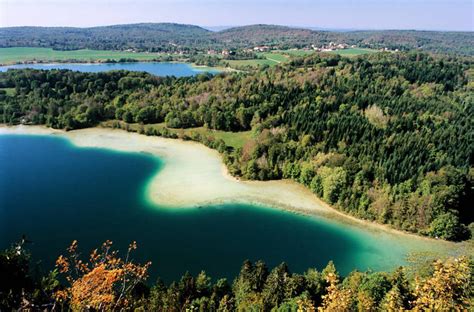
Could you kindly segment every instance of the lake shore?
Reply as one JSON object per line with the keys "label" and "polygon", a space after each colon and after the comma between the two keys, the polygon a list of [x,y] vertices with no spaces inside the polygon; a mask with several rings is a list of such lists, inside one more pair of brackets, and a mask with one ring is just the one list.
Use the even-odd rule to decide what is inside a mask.
{"label": "lake shore", "polygon": [[231,67],[199,65],[194,63],[191,63],[185,60],[181,61],[165,61],[157,59],[147,60],[138,60],[122,62],[118,61],[112,62],[105,60],[101,59],[91,60],[71,59],[73,60],[37,60],[15,61],[8,62],[4,63],[0,63],[0,67],[6,67],[18,65],[59,65],[64,64],[87,65],[113,64],[130,63],[160,63],[185,64],[189,65],[192,69],[203,72],[214,72],[225,73],[242,72],[239,70]]}
{"label": "lake shore", "polygon": [[233,68],[229,67],[217,66],[212,66],[200,65],[193,63],[185,63],[190,64],[190,66],[198,70],[207,71],[216,71],[229,73],[236,72],[241,72],[240,70]]}
{"label": "lake shore", "polygon": [[191,63],[185,60],[181,61],[165,61],[157,59],[147,60],[139,60],[124,62],[117,61],[113,62],[108,61],[99,59],[95,60],[82,60],[80,59],[76,60],[71,60],[37,60],[15,61],[0,63],[0,67],[8,67],[18,65],[62,65],[66,64],[83,65],[91,65],[112,64],[135,63],[162,63],[181,64],[185,64],[189,65],[193,69],[199,71],[203,73],[207,72],[230,73],[234,73],[241,72],[241,70],[229,67],[219,66],[212,66],[200,65],[193,63]]}
{"label": "lake shore", "polygon": [[401,239],[409,239],[417,242],[453,250],[461,246],[460,244],[437,240],[393,229],[387,226],[349,216],[333,208],[316,197],[310,190],[295,182],[286,180],[280,181],[242,181],[233,177],[228,173],[219,153],[199,143],[158,137],[151,137],[119,130],[100,128],[91,128],[66,132],[39,126],[18,126],[8,127],[0,124],[0,134],[51,135],[58,135],[68,139],[76,146],[83,147],[106,148],[126,152],[143,152],[157,156],[164,162],[164,166],[150,180],[146,188],[147,197],[150,202],[158,206],[171,209],[199,207],[213,204],[234,203],[247,203],[274,207],[293,212],[319,216],[366,230],[385,236],[395,236]]}

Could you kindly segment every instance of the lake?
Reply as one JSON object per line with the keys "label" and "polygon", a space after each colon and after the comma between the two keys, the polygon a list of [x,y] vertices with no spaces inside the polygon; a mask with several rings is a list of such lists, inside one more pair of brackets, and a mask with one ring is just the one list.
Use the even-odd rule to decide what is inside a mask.
{"label": "lake", "polygon": [[149,202],[146,192],[150,179],[167,165],[162,159],[143,153],[119,152],[107,149],[77,147],[63,137],[52,135],[22,135],[2,134],[0,138],[0,248],[5,248],[25,235],[32,241],[30,247],[35,260],[43,259],[42,267],[51,269],[57,256],[64,252],[72,240],[78,240],[82,253],[86,254],[109,238],[123,252],[131,241],[136,240],[139,246],[135,259],[142,261],[149,260],[153,262],[150,274],[152,283],[158,275],[166,281],[179,278],[186,270],[196,275],[202,268],[215,277],[227,277],[231,279],[238,273],[242,261],[263,259],[270,267],[286,261],[293,271],[301,272],[310,267],[322,268],[333,259],[340,273],[345,274],[356,268],[361,269],[388,270],[405,263],[405,258],[410,249],[408,239],[398,240],[321,217],[301,215],[260,205],[240,204],[209,205],[197,208],[168,209]]}
{"label": "lake", "polygon": [[99,72],[115,70],[142,71],[158,76],[173,76],[180,77],[191,76],[207,72],[213,74],[219,73],[219,71],[214,69],[194,67],[192,65],[185,63],[151,62],[132,62],[130,63],[67,63],[45,64],[20,64],[4,66],[0,66],[0,72],[4,72],[10,69],[23,69],[28,68],[45,70],[58,69],[64,69],[83,72]]}

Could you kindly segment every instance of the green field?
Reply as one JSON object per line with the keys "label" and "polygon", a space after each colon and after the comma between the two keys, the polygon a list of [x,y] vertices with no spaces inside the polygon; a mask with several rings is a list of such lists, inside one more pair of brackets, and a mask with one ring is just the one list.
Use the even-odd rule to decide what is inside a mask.
{"label": "green field", "polygon": [[148,60],[159,59],[162,55],[155,53],[139,53],[120,51],[85,50],[63,51],[58,51],[48,48],[36,48],[20,47],[18,48],[0,48],[0,64],[12,64],[20,62],[33,61],[41,61],[45,62],[56,61],[66,61],[71,60],[87,62],[90,61],[104,61],[108,59],[117,60],[127,58],[145,61]]}
{"label": "green field", "polygon": [[[58,51],[48,48],[38,48],[18,47],[16,48],[0,48],[0,64],[6,65],[24,62],[39,61],[43,62],[66,61],[91,62],[99,61],[127,59],[135,59],[141,61],[145,61],[158,60],[167,56],[164,54],[154,53],[117,51],[91,50]],[[287,62],[293,56],[306,56],[315,52],[308,50],[283,50],[278,51],[258,53],[259,57],[265,57],[261,59],[241,60],[230,60],[226,61],[231,68],[248,67],[257,67],[265,65],[272,66]],[[328,52],[339,54],[343,56],[354,56],[371,53],[379,52],[376,50],[361,48],[353,48]]]}
{"label": "green field", "polygon": [[265,57],[265,59],[238,60],[231,60],[225,61],[229,63],[230,67],[245,67],[247,66],[252,67],[256,67],[264,65],[273,66],[283,63],[287,62],[290,58],[288,56],[281,53],[267,52],[257,53],[257,55],[261,57]]}
{"label": "green field", "polygon": [[[277,50],[272,52],[256,53],[261,57],[265,57],[265,59],[237,60],[232,60],[226,61],[230,66],[234,68],[245,67],[256,67],[264,65],[273,66],[289,61],[293,57],[302,57],[310,55],[317,52],[311,50]],[[378,52],[378,50],[369,49],[365,48],[349,48],[351,49],[337,50],[324,53],[338,54],[342,56],[352,57],[365,54],[374,53]]]}
{"label": "green field", "polygon": [[270,60],[264,59],[252,59],[250,60],[230,60],[226,61],[230,66],[231,68],[248,67],[246,66],[252,67],[256,67],[265,65],[272,66],[276,65],[279,63]]}
{"label": "green field", "polygon": [[272,61],[276,63],[283,63],[287,61],[288,61],[289,57],[283,54],[279,53],[270,52],[268,53],[260,53],[257,55],[265,57],[268,60]]}
{"label": "green field", "polygon": [[11,96],[15,95],[16,91],[15,92],[15,88],[0,88],[0,91],[5,91],[6,95]]}
{"label": "green field", "polygon": [[[195,128],[181,129],[176,129],[168,128],[169,131],[178,135],[181,136],[185,135],[190,136],[194,133],[198,133],[201,135],[206,135],[214,137],[216,139],[222,139],[226,145],[234,148],[238,148],[242,147],[248,140],[252,138],[252,131],[232,132],[223,131],[217,130],[213,130],[203,127],[199,127]],[[166,128],[166,123],[158,123],[156,124],[151,124],[143,125],[144,129],[153,128],[159,130]],[[142,125],[135,123],[128,124],[130,129],[136,131],[140,129]],[[106,121],[101,124],[102,126],[107,127],[113,127],[113,123],[117,121]],[[120,122],[123,129],[126,125],[124,122]]]}
{"label": "green field", "polygon": [[313,50],[305,50],[295,49],[291,49],[289,50],[277,50],[276,52],[287,55],[292,56],[298,57],[302,57],[310,55],[316,52]]}
{"label": "green field", "polygon": [[350,48],[348,49],[338,50],[327,52],[328,53],[338,54],[342,56],[348,56],[348,57],[361,55],[366,54],[375,53],[380,51],[372,49],[364,48]]}

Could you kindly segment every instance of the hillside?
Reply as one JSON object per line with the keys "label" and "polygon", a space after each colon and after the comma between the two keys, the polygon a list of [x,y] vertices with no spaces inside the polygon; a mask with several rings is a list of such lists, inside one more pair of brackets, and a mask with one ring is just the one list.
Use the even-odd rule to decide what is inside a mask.
{"label": "hillside", "polygon": [[245,46],[263,45],[278,46],[281,48],[290,47],[305,47],[314,43],[324,44],[329,43],[330,39],[336,38],[333,34],[326,32],[318,32],[307,29],[286,27],[287,26],[269,25],[252,25],[248,26],[244,26],[231,28],[216,33],[211,36],[218,41],[228,45],[236,47]]}
{"label": "hillside", "polygon": [[280,48],[299,48],[311,46],[312,43],[317,46],[326,45],[332,42],[339,44],[340,43],[362,47],[381,49],[382,48],[405,50],[409,50],[418,49],[438,53],[454,53],[464,55],[474,55],[474,33],[470,32],[447,32],[403,30],[359,31],[347,31],[343,32],[327,31],[319,31],[307,29],[273,25],[253,25],[249,26],[236,27],[218,32],[212,35],[216,40],[233,47],[238,47],[252,45],[262,45],[277,46]]}
{"label": "hillside", "polygon": [[199,45],[203,39],[211,32],[198,26],[168,23],[144,23],[140,24],[117,25],[87,28],[59,27],[22,27],[0,28],[0,47],[13,47],[17,46],[40,47],[48,47],[57,50],[95,49],[102,50],[124,50],[128,49],[147,50],[166,50],[173,49],[174,45],[194,46]]}
{"label": "hillside", "polygon": [[221,49],[225,48],[236,49],[251,48],[258,45],[268,45],[279,49],[311,47],[311,45],[322,46],[330,42],[343,43],[369,48],[384,48],[404,50],[420,49],[425,51],[439,53],[447,53],[474,56],[474,32],[402,31],[398,30],[370,31],[348,31],[344,32],[322,31],[274,25],[255,25],[236,27],[215,32],[197,26],[168,23],[145,23],[141,24],[118,25],[87,28],[57,27],[22,27],[0,28],[0,47],[46,47],[58,50],[93,49],[104,50],[122,50],[131,49],[150,52],[165,51],[169,52],[176,51],[192,52],[197,51],[205,52],[209,49]]}
{"label": "hillside", "polygon": [[396,49],[404,50],[417,49],[438,53],[454,53],[464,55],[474,55],[474,32],[452,32],[430,31],[423,31],[407,30],[403,31],[397,30],[387,30],[385,31],[361,31],[346,33],[351,44],[355,44],[362,47],[381,48],[386,47],[393,50]]}

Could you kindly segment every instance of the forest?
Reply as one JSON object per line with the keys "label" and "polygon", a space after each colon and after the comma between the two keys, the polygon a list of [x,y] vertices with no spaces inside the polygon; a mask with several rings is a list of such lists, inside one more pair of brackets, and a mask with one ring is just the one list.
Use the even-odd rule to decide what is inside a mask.
{"label": "forest", "polygon": [[[432,56],[419,52],[380,53],[352,58],[321,54],[295,59],[288,63],[261,70],[213,75],[207,74],[184,78],[156,77],[143,73],[119,71],[96,73],[82,73],[63,70],[10,70],[0,74],[0,122],[8,124],[40,124],[68,130],[96,126],[107,120],[114,126],[130,130],[129,124],[139,123],[139,132],[149,135],[168,136],[199,141],[221,152],[231,174],[250,180],[292,179],[304,185],[329,204],[345,213],[407,231],[438,238],[455,241],[469,239],[474,228],[472,207],[474,175],[473,164],[474,133],[473,128],[474,104],[472,60],[448,56]],[[168,129],[203,127],[231,132],[252,131],[252,137],[240,148],[233,148],[209,135],[196,133],[180,136]],[[157,131],[156,124],[165,125]]]}
{"label": "forest", "polygon": [[225,279],[213,279],[203,271],[196,275],[186,272],[179,280],[166,284],[159,279],[150,285],[147,281],[150,262],[142,264],[134,261],[133,253],[137,248],[136,242],[132,242],[125,253],[118,253],[111,241],[107,241],[90,253],[89,257],[82,255],[77,241],[73,241],[65,254],[58,257],[55,268],[46,272],[35,270],[25,237],[18,243],[0,253],[0,310],[5,311],[171,311],[317,311],[385,311],[467,311],[473,308],[473,262],[468,257],[448,258],[441,260],[426,259],[408,266],[398,268],[391,272],[353,271],[345,277],[339,275],[332,261],[321,271],[310,267],[304,273],[292,273],[284,262],[270,270],[262,260],[254,263],[247,260],[242,264],[240,272],[232,282]]}
{"label": "forest", "polygon": [[11,47],[37,47],[52,48],[56,50],[74,50],[83,49],[106,50],[129,50],[155,52],[183,52],[190,54],[205,52],[209,49],[229,49],[238,50],[265,45],[276,49],[309,48],[313,45],[320,47],[331,43],[353,45],[364,48],[399,50],[404,51],[419,49],[427,52],[456,54],[467,56],[474,56],[474,36],[472,32],[444,32],[407,30],[353,31],[317,31],[308,29],[273,25],[255,25],[235,27],[215,32],[210,31],[199,26],[168,23],[142,23],[140,24],[118,25],[85,28],[63,27],[10,27],[0,28],[0,48]]}

